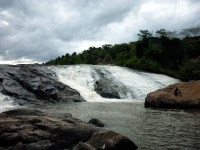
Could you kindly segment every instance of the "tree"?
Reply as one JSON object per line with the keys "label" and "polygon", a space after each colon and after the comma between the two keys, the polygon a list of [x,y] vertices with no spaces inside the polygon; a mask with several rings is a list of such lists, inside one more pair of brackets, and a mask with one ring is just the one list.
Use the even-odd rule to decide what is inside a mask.
{"label": "tree", "polygon": [[140,33],[136,34],[139,36],[139,40],[147,39],[152,36],[152,32],[151,34],[148,30],[140,30]]}
{"label": "tree", "polygon": [[76,60],[76,64],[83,64],[83,62],[80,55],[79,54]]}
{"label": "tree", "polygon": [[185,37],[189,37],[200,36],[200,26],[195,27],[186,29],[184,29],[179,33]]}
{"label": "tree", "polygon": [[160,37],[165,36],[166,38],[167,34],[167,31],[165,29],[161,29],[156,31],[156,36],[160,38]]}

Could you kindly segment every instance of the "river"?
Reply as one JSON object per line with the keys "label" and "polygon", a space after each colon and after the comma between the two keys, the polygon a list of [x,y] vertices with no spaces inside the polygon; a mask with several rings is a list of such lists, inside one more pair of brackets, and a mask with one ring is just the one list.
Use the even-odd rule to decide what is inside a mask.
{"label": "river", "polygon": [[[71,113],[76,118],[86,121],[88,121],[92,118],[97,118],[106,124],[105,128],[119,132],[125,135],[135,142],[138,146],[140,150],[178,149],[185,150],[193,150],[200,149],[200,110],[188,110],[166,109],[158,109],[144,108],[144,99],[148,93],[174,83],[180,82],[179,80],[163,75],[144,72],[129,69],[124,67],[110,66],[74,65],[76,66],[51,66],[47,68],[55,72],[55,79],[77,90],[87,102],[68,104],[55,104],[43,106],[30,107],[33,109],[38,109],[50,113]],[[121,99],[114,99],[104,98],[97,94],[95,90],[97,81],[101,81],[104,77],[109,83],[107,90],[114,87]],[[12,105],[12,99],[8,102],[2,100],[6,97],[0,94],[0,111],[4,111],[13,107],[17,107]]]}

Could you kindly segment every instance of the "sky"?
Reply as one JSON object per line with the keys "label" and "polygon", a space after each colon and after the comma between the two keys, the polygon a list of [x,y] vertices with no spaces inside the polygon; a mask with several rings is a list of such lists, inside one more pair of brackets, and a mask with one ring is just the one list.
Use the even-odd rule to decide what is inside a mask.
{"label": "sky", "polygon": [[107,44],[113,44],[127,43],[138,40],[137,32],[138,34],[140,30],[148,30],[155,33],[158,29],[165,29],[171,31],[180,31],[180,30],[200,25],[200,0],[118,0],[39,0],[0,0],[0,64],[40,63],[45,62],[67,53],[71,54],[74,52],[80,53],[92,46],[97,47]]}

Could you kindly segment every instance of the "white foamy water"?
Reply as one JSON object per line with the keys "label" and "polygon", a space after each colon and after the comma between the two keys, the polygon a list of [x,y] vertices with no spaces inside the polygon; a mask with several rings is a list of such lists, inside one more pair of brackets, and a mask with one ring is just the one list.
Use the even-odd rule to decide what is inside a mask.
{"label": "white foamy water", "polygon": [[[124,67],[112,66],[102,66],[82,65],[75,65],[71,66],[53,66],[47,67],[56,72],[59,81],[79,91],[81,95],[86,101],[91,102],[100,102],[123,101],[132,101],[144,99],[148,93],[164,87],[171,84],[179,82],[179,80],[166,76],[165,75],[148,73],[129,69]],[[103,73],[103,77],[109,79],[111,82],[112,86],[116,86],[121,99],[111,99],[103,98],[94,91],[96,85],[96,81],[102,78]]]}
{"label": "white foamy water", "polygon": [[15,105],[14,107],[12,99],[8,96],[6,96],[0,93],[0,113],[5,111],[8,110],[12,109],[13,108],[17,106]]}

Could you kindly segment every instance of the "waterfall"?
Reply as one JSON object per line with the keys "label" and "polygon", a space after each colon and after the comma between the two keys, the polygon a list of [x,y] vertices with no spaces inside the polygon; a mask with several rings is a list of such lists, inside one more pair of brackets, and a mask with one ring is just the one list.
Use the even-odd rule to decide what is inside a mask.
{"label": "waterfall", "polygon": [[[101,65],[71,65],[69,66],[49,66],[48,69],[50,69],[56,73],[59,81],[79,91],[81,95],[86,101],[91,102],[100,102],[123,101],[144,100],[144,99],[148,93],[164,87],[171,84],[179,82],[179,80],[170,77],[165,75],[160,74],[148,73],[140,71],[129,69],[125,67]],[[101,97],[95,90],[97,83],[102,82],[100,81],[105,81],[107,90],[113,89],[119,95],[120,99],[110,99]]]}
{"label": "waterfall", "polygon": [[8,96],[2,95],[0,92],[0,113],[9,109],[13,109],[11,108],[17,107],[13,105],[13,101],[12,98],[11,98]]}

